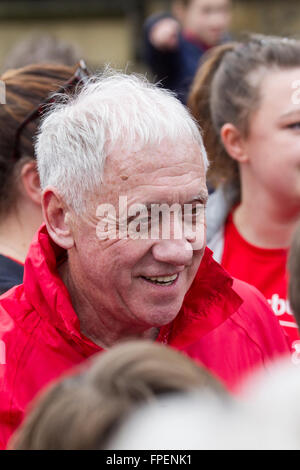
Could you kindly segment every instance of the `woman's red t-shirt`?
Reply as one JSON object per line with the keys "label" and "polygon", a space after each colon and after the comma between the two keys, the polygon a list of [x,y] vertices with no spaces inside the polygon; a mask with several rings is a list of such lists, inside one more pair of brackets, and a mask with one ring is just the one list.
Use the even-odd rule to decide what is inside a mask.
{"label": "woman's red t-shirt", "polygon": [[299,340],[300,336],[295,320],[290,309],[287,293],[288,291],[288,282],[286,265],[287,261],[288,249],[266,249],[255,246],[246,241],[239,233],[233,221],[233,216],[231,212],[228,217],[225,226],[225,232],[224,249],[221,264],[232,276],[253,285],[261,291],[267,299],[271,306],[281,325],[288,335],[291,341]]}

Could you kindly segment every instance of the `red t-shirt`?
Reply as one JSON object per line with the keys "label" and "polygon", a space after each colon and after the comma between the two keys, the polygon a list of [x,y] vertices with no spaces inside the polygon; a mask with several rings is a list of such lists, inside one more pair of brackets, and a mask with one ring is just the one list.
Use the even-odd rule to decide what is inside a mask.
{"label": "red t-shirt", "polygon": [[240,234],[234,224],[232,213],[228,217],[225,226],[225,232],[224,249],[221,264],[232,276],[247,282],[253,285],[261,291],[267,299],[279,321],[279,322],[288,335],[292,342],[300,339],[300,335],[294,318],[292,314],[287,296],[288,286],[287,270],[286,268],[288,249],[266,249],[255,246],[246,241]]}

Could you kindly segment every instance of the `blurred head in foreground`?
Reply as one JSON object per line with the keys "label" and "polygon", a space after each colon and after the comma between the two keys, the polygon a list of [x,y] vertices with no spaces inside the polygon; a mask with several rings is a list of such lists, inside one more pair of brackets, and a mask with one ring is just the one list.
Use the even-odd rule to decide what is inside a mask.
{"label": "blurred head in foreground", "polygon": [[188,450],[300,450],[300,409],[299,404],[300,382],[300,371],[288,360],[274,365],[269,375],[259,373],[253,376],[244,389],[239,399],[233,400],[220,400],[217,396],[202,389],[189,394],[164,397],[159,397],[155,403],[148,403],[136,410],[124,421],[108,443],[106,449],[131,450]]}
{"label": "blurred head in foreground", "polygon": [[93,358],[90,363],[75,374],[62,380],[51,386],[34,402],[26,419],[12,440],[10,447],[16,449],[104,449],[108,440],[128,415],[139,405],[156,401],[158,396],[168,396],[174,394],[191,392],[195,390],[206,391],[216,397],[228,396],[216,380],[207,372],[186,357],[172,349],[146,340],[122,343]]}

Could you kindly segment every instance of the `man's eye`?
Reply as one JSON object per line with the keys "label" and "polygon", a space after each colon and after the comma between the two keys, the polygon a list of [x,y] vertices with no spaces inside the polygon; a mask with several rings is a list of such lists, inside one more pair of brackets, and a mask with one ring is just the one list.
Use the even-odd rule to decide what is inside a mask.
{"label": "man's eye", "polygon": [[296,122],[296,123],[289,124],[287,127],[290,129],[300,130],[300,122]]}

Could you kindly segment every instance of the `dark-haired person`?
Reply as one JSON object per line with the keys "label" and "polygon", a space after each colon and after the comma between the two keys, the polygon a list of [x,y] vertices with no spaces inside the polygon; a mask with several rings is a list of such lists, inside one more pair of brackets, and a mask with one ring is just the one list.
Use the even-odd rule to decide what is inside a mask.
{"label": "dark-haired person", "polygon": [[25,125],[26,118],[43,103],[51,93],[55,92],[69,81],[74,73],[75,68],[61,65],[31,65],[26,67],[5,72],[0,78],[5,83],[5,104],[0,104],[0,295],[13,286],[23,282],[24,263],[30,243],[34,234],[42,222],[41,194],[40,185],[33,145],[33,140],[40,119],[38,113]]}
{"label": "dark-haired person", "polygon": [[189,99],[189,106],[204,131],[204,139],[211,161],[209,180],[217,189],[208,202],[207,215],[207,233],[208,245],[214,252],[215,257],[230,274],[257,287],[266,297],[291,341],[299,339],[298,328],[289,306],[287,291],[287,274],[286,267],[288,250],[300,213],[300,110],[299,91],[300,63],[300,41],[278,37],[254,36],[243,43],[233,43],[215,48],[196,75]]}
{"label": "dark-haired person", "polygon": [[149,17],[144,26],[144,58],[152,73],[155,80],[159,80],[164,87],[174,91],[182,102],[186,103],[189,88],[196,72],[201,58],[205,51],[227,39],[227,32],[231,19],[231,0],[173,0],[172,5],[172,14],[168,13],[159,14]]}

